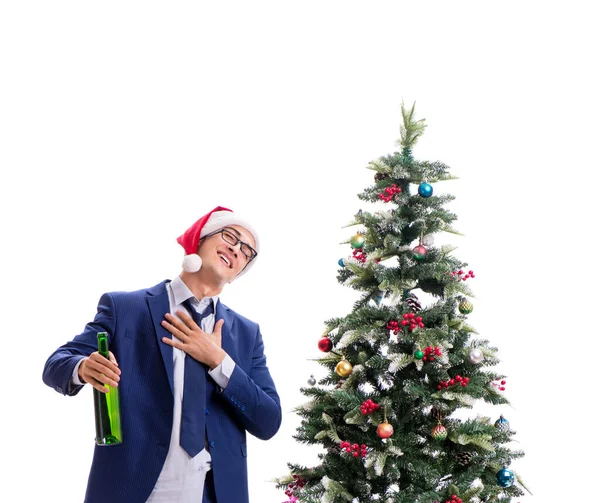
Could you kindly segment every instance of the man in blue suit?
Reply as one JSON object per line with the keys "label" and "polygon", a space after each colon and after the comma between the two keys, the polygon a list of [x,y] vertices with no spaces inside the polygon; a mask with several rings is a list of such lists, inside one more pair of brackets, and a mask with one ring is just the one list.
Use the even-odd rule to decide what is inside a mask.
{"label": "man in blue suit", "polygon": [[[181,276],[147,289],[131,292],[111,292],[101,297],[95,318],[82,333],[56,350],[45,363],[43,378],[45,383],[64,395],[76,395],[86,383],[105,393],[105,384],[119,387],[123,442],[117,445],[95,448],[85,499],[85,503],[248,503],[246,431],[263,440],[273,437],[279,429],[282,417],[279,397],[266,364],[262,338],[258,325],[223,305],[218,299],[223,287],[250,269],[259,251],[258,235],[250,225],[226,208],[217,207],[200,219],[177,240],[186,253]],[[109,361],[97,352],[97,332],[108,332],[111,352]]]}

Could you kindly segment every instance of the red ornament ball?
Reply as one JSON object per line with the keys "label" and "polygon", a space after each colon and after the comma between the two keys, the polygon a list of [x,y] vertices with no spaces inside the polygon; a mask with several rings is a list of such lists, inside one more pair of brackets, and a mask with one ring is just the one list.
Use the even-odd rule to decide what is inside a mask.
{"label": "red ornament ball", "polygon": [[394,431],[393,426],[386,422],[380,424],[377,428],[377,434],[380,438],[385,439],[390,437],[393,435]]}
{"label": "red ornament ball", "polygon": [[435,427],[434,427],[431,433],[434,440],[441,441],[445,440],[448,434],[446,429],[443,425],[439,424]]}
{"label": "red ornament ball", "polygon": [[318,345],[319,349],[323,352],[330,352],[333,347],[333,343],[328,337],[324,337],[319,340]]}
{"label": "red ornament ball", "polygon": [[427,250],[424,246],[420,245],[419,245],[413,249],[413,256],[415,260],[420,261],[424,260],[427,254]]}

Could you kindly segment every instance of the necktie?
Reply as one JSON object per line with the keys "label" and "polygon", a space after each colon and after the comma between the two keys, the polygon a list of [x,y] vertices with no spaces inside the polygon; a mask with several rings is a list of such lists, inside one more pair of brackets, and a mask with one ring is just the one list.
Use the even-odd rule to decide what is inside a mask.
{"label": "necktie", "polygon": [[[184,369],[184,390],[183,394],[180,439],[180,446],[192,457],[196,456],[205,446],[205,422],[206,382],[206,367],[191,356],[186,354]],[[183,303],[196,323],[201,328],[201,320],[213,313],[213,307],[212,298],[209,306],[201,313],[196,312],[189,299]]]}

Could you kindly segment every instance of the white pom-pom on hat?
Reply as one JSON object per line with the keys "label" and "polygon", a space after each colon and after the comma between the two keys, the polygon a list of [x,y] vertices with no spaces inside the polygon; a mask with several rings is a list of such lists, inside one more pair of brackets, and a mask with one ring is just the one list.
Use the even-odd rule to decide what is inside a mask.
{"label": "white pom-pom on hat", "polygon": [[193,254],[185,255],[183,260],[182,267],[185,272],[193,273],[199,271],[202,265],[202,260],[199,255],[195,253]]}

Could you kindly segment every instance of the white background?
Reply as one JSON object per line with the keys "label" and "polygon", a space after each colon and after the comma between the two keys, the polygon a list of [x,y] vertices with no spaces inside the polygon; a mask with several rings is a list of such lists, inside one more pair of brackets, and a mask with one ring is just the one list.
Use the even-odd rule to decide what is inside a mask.
{"label": "white background", "polygon": [[597,72],[598,29],[588,2],[325,2],[93,2],[20,0],[0,6],[0,179],[3,365],[1,502],[82,502],[93,448],[93,410],[91,388],[74,398],[63,397],[41,383],[42,367],[53,350],[80,332],[93,315],[102,292],[145,288],[178,274],[183,253],[175,238],[213,206],[226,205],[256,223],[263,250],[252,272],[224,291],[222,301],[261,324],[269,365],[281,396],[284,418],[280,432],[270,441],[249,440],[251,503],[278,503],[287,498],[268,481],[286,473],[286,461],[314,464],[318,450],[299,445],[291,438],[299,421],[292,408],[306,400],[298,391],[312,374],[322,376],[317,345],[326,319],[349,313],[357,293],[336,283],[337,260],[350,254],[350,246],[339,244],[354,233],[345,226],[359,208],[369,208],[355,196],[373,181],[367,162],[395,150],[401,103],[417,102],[417,114],[430,125],[414,152],[416,158],[446,162],[460,179],[433,187],[458,197],[452,206],[464,237],[436,235],[436,244],[458,243],[456,254],[475,271],[472,325],[501,350],[499,371],[508,375],[506,394],[513,404],[489,411],[481,405],[471,414],[506,415],[527,457],[513,465],[534,493],[520,502],[592,501],[597,473],[597,417],[590,410],[597,394],[597,217],[599,82]]}

